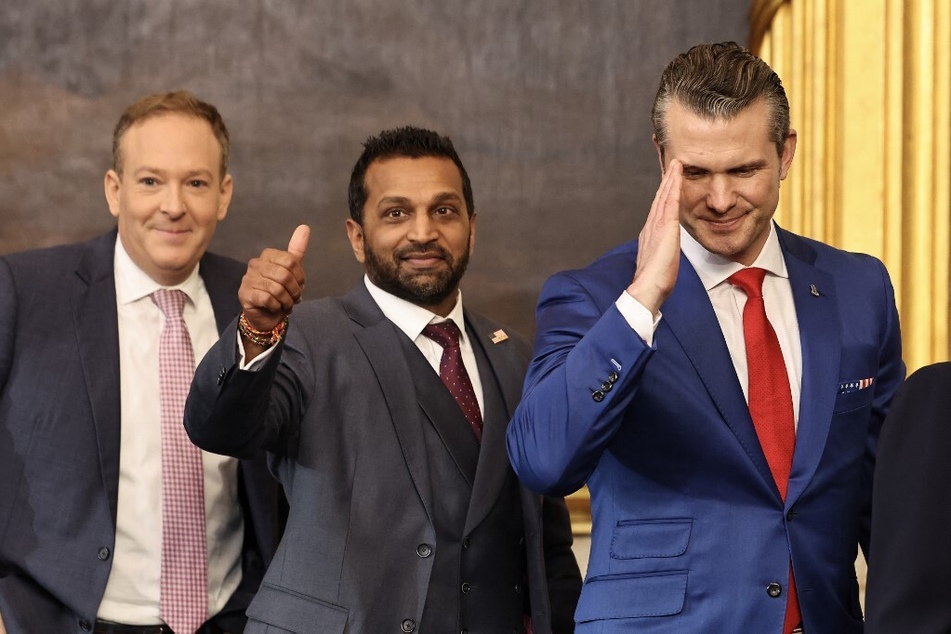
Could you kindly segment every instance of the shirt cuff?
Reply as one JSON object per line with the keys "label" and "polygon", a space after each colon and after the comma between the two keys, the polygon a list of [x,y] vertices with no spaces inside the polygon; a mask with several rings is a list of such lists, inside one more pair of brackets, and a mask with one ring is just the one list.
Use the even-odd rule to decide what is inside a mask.
{"label": "shirt cuff", "polygon": [[627,292],[623,291],[615,303],[617,308],[629,325],[645,342],[649,347],[653,345],[653,337],[662,315],[660,310],[655,318],[650,311]]}
{"label": "shirt cuff", "polygon": [[245,357],[245,352],[240,333],[236,331],[236,340],[239,359],[238,366],[239,370],[252,371],[258,371],[277,346],[273,346],[265,350],[248,363]]}

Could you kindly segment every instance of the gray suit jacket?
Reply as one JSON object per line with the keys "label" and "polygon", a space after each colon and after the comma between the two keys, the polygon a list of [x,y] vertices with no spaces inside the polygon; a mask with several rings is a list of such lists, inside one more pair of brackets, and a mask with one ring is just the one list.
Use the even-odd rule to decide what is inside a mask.
{"label": "gray suit jacket", "polygon": [[[467,329],[483,356],[480,372],[487,394],[501,395],[494,401],[487,397],[483,441],[480,449],[464,422],[448,423],[454,403],[434,372],[413,372],[423,355],[381,312],[362,283],[346,296],[303,303],[294,309],[287,337],[259,372],[236,371],[234,335],[227,332],[199,366],[186,409],[186,428],[195,443],[208,450],[242,457],[267,447],[291,505],[287,530],[259,594],[249,609],[249,632],[269,632],[268,625],[292,632],[354,632],[413,631],[423,619],[423,611],[441,608],[427,603],[432,576],[438,587],[460,588],[449,567],[433,570],[442,548],[459,562],[470,541],[439,542],[436,513],[460,501],[465,511],[465,535],[478,535],[481,525],[499,521],[493,514],[501,498],[514,492],[524,519],[525,564],[535,633],[549,632],[553,613],[556,631],[572,631],[572,615],[580,587],[580,576],[570,548],[570,527],[563,501],[535,495],[518,486],[504,449],[505,427],[517,403],[530,351],[518,336],[494,345],[490,337],[500,326],[467,309]],[[454,465],[439,482],[432,477],[447,462]],[[480,562],[491,568],[492,553],[484,553]],[[431,377],[438,386],[428,390],[422,382]]]}
{"label": "gray suit jacket", "polygon": [[[118,497],[120,412],[118,332],[113,264],[116,231],[91,241],[0,257],[0,610],[9,634],[84,631],[94,621],[112,565]],[[244,610],[257,588],[279,536],[279,493],[261,456],[242,463],[238,478],[246,525],[242,584],[216,622],[226,629],[241,629]],[[220,331],[239,311],[235,294],[245,267],[232,260],[206,253],[199,268],[212,302]]]}

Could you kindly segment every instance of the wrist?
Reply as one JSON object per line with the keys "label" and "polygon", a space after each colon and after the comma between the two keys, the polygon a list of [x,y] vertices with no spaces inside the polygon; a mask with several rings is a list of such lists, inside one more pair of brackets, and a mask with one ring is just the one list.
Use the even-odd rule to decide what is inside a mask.
{"label": "wrist", "polygon": [[242,312],[238,321],[238,331],[242,338],[254,344],[264,348],[268,348],[281,341],[285,334],[288,323],[288,317],[286,316],[273,328],[269,330],[259,330],[254,328],[248,321],[246,315]]}

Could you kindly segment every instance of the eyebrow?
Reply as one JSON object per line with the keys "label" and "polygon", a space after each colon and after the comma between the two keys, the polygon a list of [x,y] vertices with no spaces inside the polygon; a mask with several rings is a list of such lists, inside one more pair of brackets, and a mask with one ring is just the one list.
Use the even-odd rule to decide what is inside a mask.
{"label": "eyebrow", "polygon": [[[462,202],[462,198],[455,192],[448,191],[435,194],[430,200],[430,204],[435,204],[447,202],[454,202],[458,203]],[[387,196],[379,200],[379,205],[388,205],[392,204],[401,205],[408,205],[412,202],[409,198],[401,196]]]}

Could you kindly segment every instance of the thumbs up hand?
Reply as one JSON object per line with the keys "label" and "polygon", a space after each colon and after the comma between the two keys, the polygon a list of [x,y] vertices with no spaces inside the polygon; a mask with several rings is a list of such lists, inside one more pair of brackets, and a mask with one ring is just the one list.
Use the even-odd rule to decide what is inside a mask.
{"label": "thumbs up hand", "polygon": [[310,228],[306,225],[300,225],[295,230],[290,240],[286,251],[272,248],[265,249],[259,257],[251,259],[238,292],[238,297],[246,320],[251,327],[259,331],[268,331],[280,324],[291,312],[294,305],[300,302],[305,284],[305,276],[303,262],[310,236]]}

